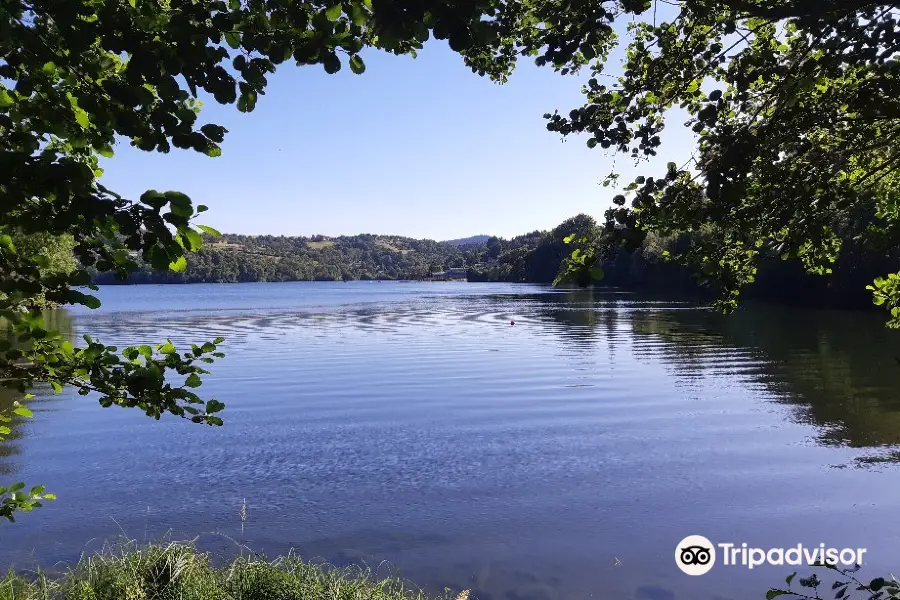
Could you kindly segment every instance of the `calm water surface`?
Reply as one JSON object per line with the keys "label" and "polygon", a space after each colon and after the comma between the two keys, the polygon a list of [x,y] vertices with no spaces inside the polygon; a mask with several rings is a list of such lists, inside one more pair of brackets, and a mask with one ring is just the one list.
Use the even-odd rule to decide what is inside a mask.
{"label": "calm water surface", "polygon": [[[482,600],[597,598],[680,599],[759,598],[790,571],[790,567],[715,568],[705,577],[688,577],[675,568],[674,545],[688,534],[764,547],[820,544],[868,548],[865,574],[874,577],[895,569],[900,532],[893,524],[900,505],[900,335],[885,330],[879,315],[752,306],[728,318],[687,303],[645,300],[612,290],[565,292],[540,287],[486,284],[288,283],[263,284],[106,287],[100,292],[104,308],[57,317],[74,335],[89,332],[110,345],[171,338],[176,344],[225,337],[227,358],[216,363],[200,391],[227,404],[225,428],[206,428],[171,418],[155,423],[134,410],[106,409],[73,393],[41,394],[32,403],[37,418],[20,424],[0,452],[0,477],[45,484],[60,500],[0,530],[0,557],[4,564],[65,564],[117,534],[139,540],[200,538],[200,545],[221,553],[235,552],[239,542],[271,556],[292,549],[337,563],[385,561],[427,589],[472,587]],[[250,515],[242,533],[239,506],[246,497]]]}

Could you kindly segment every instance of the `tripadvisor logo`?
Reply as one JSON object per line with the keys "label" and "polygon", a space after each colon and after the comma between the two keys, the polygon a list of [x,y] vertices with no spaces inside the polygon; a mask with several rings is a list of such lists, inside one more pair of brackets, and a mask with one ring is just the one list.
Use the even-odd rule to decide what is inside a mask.
{"label": "tripadvisor logo", "polygon": [[713,544],[706,536],[690,535],[682,540],[675,548],[675,562],[683,572],[693,576],[702,575],[710,571],[716,563],[718,549],[722,566],[742,566],[750,569],[765,564],[780,566],[785,565],[808,565],[823,564],[851,566],[862,565],[865,548],[839,548],[827,547],[823,544],[811,547],[805,547],[801,544],[788,548],[773,548],[767,549],[750,547],[746,544],[725,543]]}
{"label": "tripadvisor logo", "polygon": [[714,545],[705,536],[691,535],[682,540],[677,546],[675,552],[675,559],[678,566],[684,573],[694,576],[706,574],[716,563],[716,553]]}

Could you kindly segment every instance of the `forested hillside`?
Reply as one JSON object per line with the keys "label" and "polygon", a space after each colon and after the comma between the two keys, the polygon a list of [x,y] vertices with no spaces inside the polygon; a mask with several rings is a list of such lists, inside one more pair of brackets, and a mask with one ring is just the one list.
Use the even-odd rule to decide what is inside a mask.
{"label": "forested hillside", "polygon": [[[586,232],[595,228],[594,219],[580,214],[548,232],[537,231],[507,240],[492,237],[477,243],[464,243],[464,239],[441,242],[397,236],[365,234],[335,237],[315,236],[310,237],[256,236],[226,234],[216,238],[206,236],[202,249],[189,255],[186,271],[154,271],[145,265],[130,276],[129,283],[310,281],[428,279],[430,274],[453,268],[467,268],[471,279],[485,281],[552,282],[569,248],[561,241],[563,237],[577,230]],[[116,283],[112,276],[94,273],[96,283]]]}
{"label": "forested hillside", "polygon": [[[155,271],[145,266],[131,276],[129,283],[312,281],[365,280],[428,280],[431,274],[454,268],[466,268],[469,281],[496,281],[530,283],[552,283],[573,248],[563,240],[568,236],[591,238],[599,248],[610,238],[592,217],[583,214],[568,219],[549,231],[535,231],[507,239],[492,236],[473,244],[455,240],[441,242],[397,236],[365,234],[329,238],[322,236],[305,237],[225,235],[217,238],[205,237],[203,248],[189,256],[185,272]],[[845,250],[832,266],[832,273],[809,275],[797,259],[785,261],[772,252],[761,258],[755,283],[747,288],[747,296],[806,305],[871,307],[871,297],[864,286],[881,271],[900,269],[900,249],[877,256],[852,241],[852,228],[841,232]],[[651,232],[634,252],[611,246],[603,250],[602,277],[595,284],[656,292],[702,294],[713,289],[700,286],[694,269],[666,259],[704,242],[702,233],[664,237]],[[110,276],[94,276],[97,283],[117,283]]]}
{"label": "forested hillside", "polygon": [[486,242],[492,236],[486,235],[474,235],[469,237],[446,240],[443,242],[450,244],[458,246],[462,245],[481,244]]}
{"label": "forested hillside", "polygon": [[[131,276],[129,282],[249,282],[315,280],[325,281],[371,279],[423,279],[430,273],[452,267],[465,267],[476,263],[479,256],[476,250],[428,240],[420,240],[397,236],[380,236],[367,234],[329,238],[318,236],[309,237],[259,236],[226,234],[217,238],[206,237],[202,248],[189,256],[187,269],[183,272],[156,272],[145,266]],[[115,283],[112,278],[97,278],[100,283]]]}

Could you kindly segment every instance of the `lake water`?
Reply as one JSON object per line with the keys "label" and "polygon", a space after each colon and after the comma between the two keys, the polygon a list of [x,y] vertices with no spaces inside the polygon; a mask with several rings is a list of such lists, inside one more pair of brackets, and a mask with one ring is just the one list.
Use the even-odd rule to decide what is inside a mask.
{"label": "lake water", "polygon": [[[171,338],[176,344],[225,337],[226,358],[216,363],[199,391],[226,403],[224,428],[201,427],[172,417],[155,423],[134,410],[107,408],[71,392],[40,394],[32,403],[36,419],[20,423],[0,452],[1,480],[46,484],[60,499],[10,525],[0,525],[0,564],[65,564],[117,534],[140,540],[193,538],[218,553],[236,552],[238,542],[271,556],[291,549],[340,564],[362,561],[376,567],[384,561],[429,590],[472,588],[481,600],[760,598],[791,571],[791,567],[716,567],[704,577],[688,577],[675,567],[674,546],[689,534],[765,548],[802,544],[868,548],[863,576],[884,576],[895,566],[900,537],[894,518],[900,508],[900,334],[884,329],[882,315],[754,306],[727,318],[689,303],[645,299],[613,290],[561,291],[526,285],[361,282],[105,287],[102,309],[58,317],[61,326],[117,344]],[[244,498],[250,511],[242,533],[239,509]]]}

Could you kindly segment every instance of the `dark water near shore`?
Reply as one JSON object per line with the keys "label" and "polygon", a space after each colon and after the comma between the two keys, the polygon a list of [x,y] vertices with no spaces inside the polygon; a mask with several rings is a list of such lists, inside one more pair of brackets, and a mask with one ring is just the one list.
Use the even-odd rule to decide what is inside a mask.
{"label": "dark water near shore", "polygon": [[[225,337],[227,358],[217,363],[199,391],[226,403],[225,428],[205,428],[172,418],[157,423],[132,410],[106,409],[69,391],[32,400],[36,419],[18,424],[13,437],[0,447],[0,480],[45,484],[60,500],[0,529],[0,564],[67,563],[116,534],[139,540],[194,538],[216,552],[234,552],[238,542],[271,556],[292,549],[337,563],[389,561],[404,575],[431,589],[472,587],[483,600],[598,598],[680,599],[759,598],[793,569],[716,567],[702,578],[683,575],[672,560],[676,543],[689,534],[764,547],[819,545],[868,548],[863,575],[880,576],[896,569],[900,532],[894,525],[900,500],[900,333],[886,331],[880,315],[753,306],[727,318],[687,303],[643,299],[614,291],[557,291],[539,287],[488,284],[300,283],[105,287],[102,310],[57,317],[77,335],[88,331],[109,345],[170,338],[177,344]],[[246,497],[250,516],[242,533],[239,508]]]}

